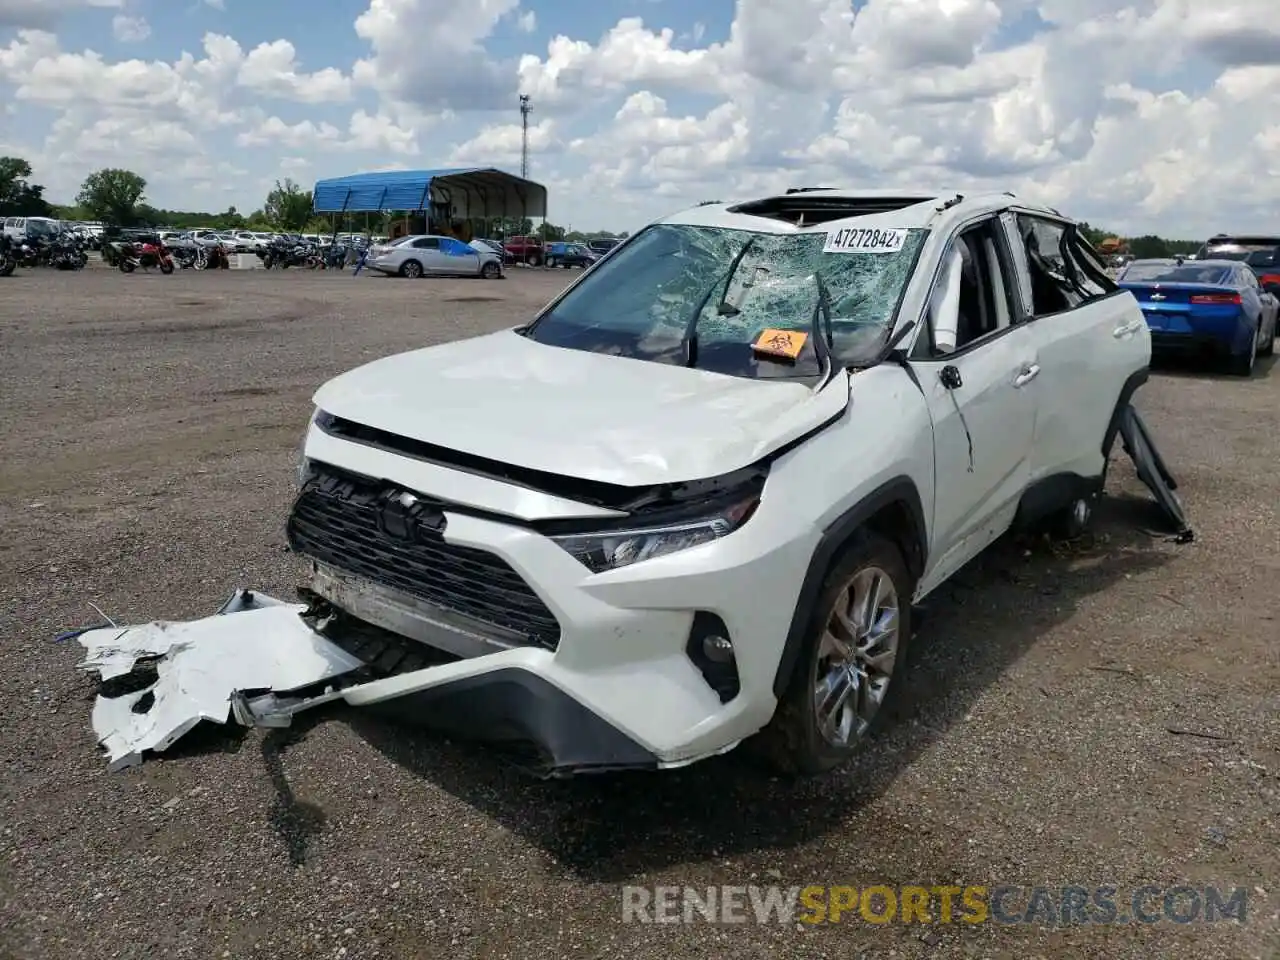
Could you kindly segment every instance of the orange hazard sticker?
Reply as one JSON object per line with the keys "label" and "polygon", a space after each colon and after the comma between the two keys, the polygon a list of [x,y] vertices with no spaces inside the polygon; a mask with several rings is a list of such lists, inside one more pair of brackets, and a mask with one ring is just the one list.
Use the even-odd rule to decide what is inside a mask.
{"label": "orange hazard sticker", "polygon": [[763,331],[754,345],[754,350],[758,353],[783,358],[789,360],[795,360],[800,354],[809,334],[804,332],[774,329],[770,328]]}

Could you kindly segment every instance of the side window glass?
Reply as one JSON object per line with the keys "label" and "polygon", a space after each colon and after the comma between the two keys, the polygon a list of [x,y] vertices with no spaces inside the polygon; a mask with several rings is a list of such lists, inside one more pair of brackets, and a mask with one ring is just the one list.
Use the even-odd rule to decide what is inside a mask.
{"label": "side window glass", "polygon": [[439,249],[439,238],[429,237],[419,239],[413,242],[413,246],[418,249]]}
{"label": "side window glass", "polygon": [[1032,296],[1031,311],[1033,316],[1039,317],[1069,310],[1079,305],[1085,297],[1073,276],[1074,264],[1069,263],[1066,253],[1067,228],[1064,224],[1020,214],[1017,218],[1018,230],[1026,256]]}

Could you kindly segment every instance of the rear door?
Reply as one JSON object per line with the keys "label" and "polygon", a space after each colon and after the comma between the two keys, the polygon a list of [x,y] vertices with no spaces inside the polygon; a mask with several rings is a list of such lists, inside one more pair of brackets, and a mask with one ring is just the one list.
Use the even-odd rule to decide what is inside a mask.
{"label": "rear door", "polygon": [[1020,210],[1003,221],[1020,260],[1026,262],[1026,282],[1019,287],[1026,297],[1022,307],[1035,334],[1040,396],[1029,479],[1030,484],[1101,478],[1106,463],[1101,449],[1122,387],[1132,374],[1148,367],[1150,359],[1150,332],[1133,295],[1118,288],[1092,250],[1078,235],[1070,222]]}
{"label": "rear door", "polygon": [[421,237],[410,242],[413,250],[405,259],[411,258],[417,260],[422,266],[424,273],[439,273],[444,272],[443,257],[440,250],[440,237]]}
{"label": "rear door", "polygon": [[473,247],[454,237],[443,237],[439,239],[441,270],[454,274],[470,275],[479,273],[480,255]]}

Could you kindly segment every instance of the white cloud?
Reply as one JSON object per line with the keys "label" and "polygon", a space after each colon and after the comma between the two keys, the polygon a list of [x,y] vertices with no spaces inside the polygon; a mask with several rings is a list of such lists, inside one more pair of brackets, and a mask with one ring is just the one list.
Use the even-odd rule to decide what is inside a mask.
{"label": "white cloud", "polygon": [[137,16],[115,15],[112,20],[112,29],[115,39],[122,42],[139,42],[148,38],[151,34],[150,26],[144,17]]}
{"label": "white cloud", "polygon": [[[556,8],[546,0],[367,0],[350,20],[313,18],[288,35],[252,45],[210,32],[192,54],[167,37],[154,16],[149,45],[169,51],[159,60],[115,58],[61,44],[56,34],[69,15],[130,41],[146,32],[139,5],[117,0],[0,0],[0,28],[16,28],[0,44],[0,91],[5,94],[5,150],[29,157],[52,197],[66,197],[94,164],[136,166],[176,206],[200,206],[181,192],[207,189],[214,199],[290,172],[475,163],[518,169],[521,141],[516,95],[529,93],[536,110],[528,133],[534,176],[555,191],[552,207],[581,226],[627,228],[684,203],[817,183],[1009,189],[1043,198],[1069,213],[1122,230],[1197,236],[1218,229],[1276,229],[1266,219],[1280,202],[1280,28],[1272,0],[794,0],[734,0],[731,19],[695,21],[676,5],[653,4],[590,36],[576,30],[534,41]],[[352,31],[365,48],[354,62],[320,60],[326,36]],[[220,165],[233,161],[252,170],[239,185]],[[486,45],[497,32],[509,54],[495,55]]]}
{"label": "white cloud", "polygon": [[216,10],[225,11],[225,0],[203,0],[204,4]]}

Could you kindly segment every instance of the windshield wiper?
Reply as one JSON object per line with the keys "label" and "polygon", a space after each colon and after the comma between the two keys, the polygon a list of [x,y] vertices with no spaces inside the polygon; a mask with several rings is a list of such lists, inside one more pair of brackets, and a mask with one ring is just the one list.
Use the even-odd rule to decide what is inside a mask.
{"label": "windshield wiper", "polygon": [[720,306],[724,305],[732,279],[745,256],[755,243],[755,238],[751,237],[736,255],[724,277],[723,286],[719,278],[709,286],[705,294],[701,297],[686,324],[683,340],[686,352],[686,366],[691,368],[697,365],[698,340],[696,330],[699,320],[711,297],[717,288],[721,289]]}

